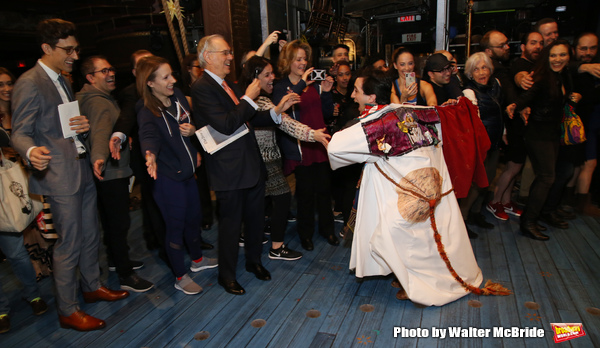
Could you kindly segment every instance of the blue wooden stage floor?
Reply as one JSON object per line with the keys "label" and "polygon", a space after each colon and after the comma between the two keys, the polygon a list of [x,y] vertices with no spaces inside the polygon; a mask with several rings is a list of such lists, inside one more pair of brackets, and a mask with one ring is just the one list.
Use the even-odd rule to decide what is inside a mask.
{"label": "blue wooden stage floor", "polygon": [[[390,277],[357,281],[347,268],[351,251],[347,248],[329,246],[322,237],[315,236],[315,249],[298,261],[275,261],[263,256],[263,262],[274,278],[269,282],[260,281],[243,269],[243,253],[239,260],[238,280],[247,291],[245,296],[229,295],[218,285],[216,268],[192,275],[205,290],[199,295],[187,296],[173,287],[173,275],[155,254],[145,249],[141,231],[141,212],[132,212],[132,227],[130,235],[131,256],[146,263],[137,273],[154,282],[155,288],[143,294],[133,293],[128,299],[114,303],[82,304],[82,310],[107,321],[107,329],[85,333],[60,328],[52,294],[52,280],[47,278],[40,282],[43,296],[50,305],[49,312],[35,318],[27,304],[19,299],[20,284],[5,261],[0,266],[0,280],[11,301],[11,331],[0,336],[0,347],[298,347],[483,347],[540,347],[555,346],[551,323],[582,323],[587,336],[560,343],[561,347],[600,347],[600,288],[600,220],[581,216],[571,222],[568,230],[549,229],[550,242],[533,241],[518,234],[518,219],[505,222],[493,221],[497,228],[489,231],[474,229],[481,236],[472,242],[476,257],[485,279],[499,281],[515,292],[507,297],[468,296],[442,307],[419,307],[408,301],[397,301]],[[487,338],[447,338],[431,337],[434,328],[493,328],[542,328],[544,335],[540,338],[491,337]],[[427,329],[430,337],[394,337],[394,327]],[[102,249],[100,254],[104,283],[113,289],[119,285],[116,274],[106,271],[105,255]],[[301,250],[294,223],[290,223],[287,237],[290,247]],[[203,235],[208,242],[216,242],[216,226]],[[216,257],[214,249],[204,255]]]}

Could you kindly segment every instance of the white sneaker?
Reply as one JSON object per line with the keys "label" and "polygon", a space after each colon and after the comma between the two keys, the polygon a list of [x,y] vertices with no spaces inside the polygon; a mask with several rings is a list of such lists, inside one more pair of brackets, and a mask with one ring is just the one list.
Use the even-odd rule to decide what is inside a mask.
{"label": "white sneaker", "polygon": [[194,295],[199,293],[203,290],[201,286],[196,283],[190,278],[188,274],[186,274],[180,279],[182,280],[176,280],[176,282],[174,285],[175,288],[183,292],[187,295]]}

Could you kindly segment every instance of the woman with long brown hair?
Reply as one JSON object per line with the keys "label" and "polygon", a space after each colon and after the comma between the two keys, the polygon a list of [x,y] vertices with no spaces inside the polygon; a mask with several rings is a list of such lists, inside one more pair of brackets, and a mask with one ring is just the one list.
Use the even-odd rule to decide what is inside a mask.
{"label": "woman with long brown hair", "polygon": [[528,202],[521,217],[521,232],[530,238],[544,241],[550,238],[541,232],[536,220],[540,219],[556,227],[567,228],[568,224],[553,212],[545,212],[544,206],[551,188],[555,180],[556,164],[558,156],[561,124],[565,103],[575,104],[581,99],[581,95],[573,92],[572,82],[567,68],[570,57],[570,44],[564,40],[556,40],[543,49],[533,68],[533,86],[522,94],[517,100],[516,105],[512,104],[506,110],[512,116],[515,111],[519,112],[524,120],[526,125],[524,136],[526,148],[534,170],[535,178],[530,190]]}
{"label": "woman with long brown hair", "polygon": [[174,87],[175,79],[168,61],[164,58],[152,56],[141,60],[137,67],[137,89],[144,102],[144,108],[138,112],[139,135],[141,148],[145,156],[149,175],[154,179],[153,194],[166,223],[166,235],[165,248],[174,273],[176,277],[175,288],[189,295],[197,294],[203,289],[190,278],[184,265],[184,241],[187,246],[192,260],[190,270],[196,272],[209,268],[218,267],[215,259],[206,258],[202,256],[200,231],[201,209],[194,173],[201,161],[189,138],[195,133],[195,128],[191,121],[188,102],[182,92]]}

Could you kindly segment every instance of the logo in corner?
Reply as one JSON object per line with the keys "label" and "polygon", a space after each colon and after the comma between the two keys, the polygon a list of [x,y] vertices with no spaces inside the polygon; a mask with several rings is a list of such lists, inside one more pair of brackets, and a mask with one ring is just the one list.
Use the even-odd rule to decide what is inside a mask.
{"label": "logo in corner", "polygon": [[551,326],[554,333],[554,342],[559,343],[576,338],[586,336],[586,334],[583,328],[582,323],[551,323]]}

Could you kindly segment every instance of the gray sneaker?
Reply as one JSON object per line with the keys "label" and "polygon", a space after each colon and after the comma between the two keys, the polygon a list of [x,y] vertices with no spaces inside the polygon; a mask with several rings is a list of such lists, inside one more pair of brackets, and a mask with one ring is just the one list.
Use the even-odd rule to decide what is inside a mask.
{"label": "gray sneaker", "polygon": [[211,258],[203,257],[201,261],[200,262],[196,262],[192,261],[190,269],[193,272],[198,272],[207,269],[214,268],[218,266],[218,262],[216,258]]}
{"label": "gray sneaker", "polygon": [[180,279],[182,280],[176,280],[176,282],[174,285],[175,288],[183,292],[188,295],[194,295],[199,293],[203,290],[201,286],[196,283],[190,278],[188,274],[186,274]]}

